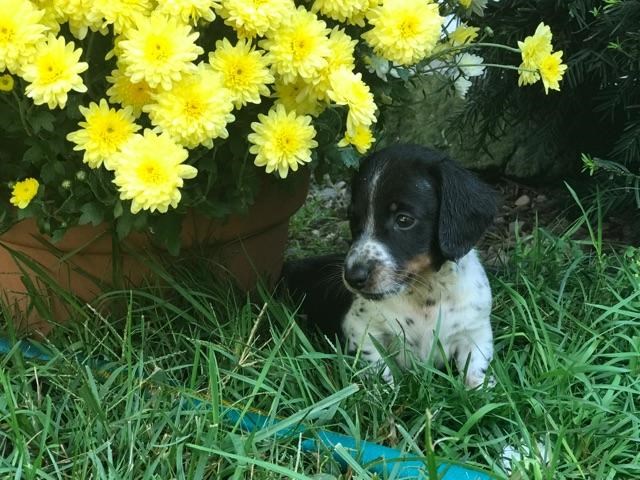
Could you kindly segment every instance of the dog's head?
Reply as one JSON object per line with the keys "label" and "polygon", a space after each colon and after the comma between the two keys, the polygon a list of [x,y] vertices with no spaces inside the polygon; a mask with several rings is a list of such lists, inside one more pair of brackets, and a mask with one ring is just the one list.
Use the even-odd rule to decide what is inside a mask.
{"label": "dog's head", "polygon": [[456,261],[469,252],[491,222],[496,212],[496,200],[493,190],[440,152],[414,145],[398,145],[381,150],[366,158],[352,181],[352,196],[349,217],[353,243],[346,257],[344,268],[344,279],[348,288],[366,298],[379,299],[405,291],[412,283],[430,272],[437,271],[446,260]]}

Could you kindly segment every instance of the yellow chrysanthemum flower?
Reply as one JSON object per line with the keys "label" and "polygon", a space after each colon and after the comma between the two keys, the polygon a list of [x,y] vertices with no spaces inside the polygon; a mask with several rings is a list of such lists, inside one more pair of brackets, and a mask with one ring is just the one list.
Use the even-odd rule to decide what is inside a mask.
{"label": "yellow chrysanthemum flower", "polygon": [[383,0],[382,5],[372,9],[368,15],[372,29],[362,34],[362,38],[366,40],[372,47],[377,55],[402,65],[412,65],[423,59],[431,53],[439,40],[443,19],[439,14],[438,4],[434,3],[430,0]]}
{"label": "yellow chrysanthemum flower", "polygon": [[284,105],[277,105],[266,115],[258,114],[259,122],[252,122],[251,127],[254,132],[248,135],[249,142],[253,144],[250,148],[250,153],[255,154],[254,164],[260,167],[265,166],[267,174],[276,171],[281,178],[286,178],[290,169],[296,172],[299,164],[311,162],[311,150],[319,145],[314,139],[316,132],[311,123],[311,117],[298,115],[294,112],[287,113]]}
{"label": "yellow chrysanthemum flower", "polygon": [[64,21],[56,7],[56,0],[31,0],[31,3],[35,5],[38,9],[43,11],[43,16],[40,20],[39,23],[45,26],[48,32],[57,35],[60,30],[60,24]]}
{"label": "yellow chrysanthemum flower", "polygon": [[143,80],[137,83],[132,83],[130,79],[120,69],[112,70],[111,76],[106,76],[107,81],[112,84],[106,92],[111,103],[118,103],[125,107],[131,107],[133,116],[137,119],[142,112],[142,108],[146,105],[152,103],[152,95],[156,92]]}
{"label": "yellow chrysanthemum flower", "polygon": [[375,139],[371,130],[369,127],[361,125],[355,125],[352,131],[347,131],[343,139],[338,144],[339,147],[345,147],[348,145],[353,145],[360,154],[365,154],[371,147]]}
{"label": "yellow chrysanthemum flower", "polygon": [[267,39],[261,42],[260,46],[268,51],[267,59],[271,62],[273,70],[283,77],[284,82],[292,82],[297,75],[308,81],[314,80],[322,69],[327,66],[327,59],[331,52],[328,37],[329,32],[324,21],[319,20],[316,15],[308,11],[303,7],[299,7],[280,28],[267,34]]}
{"label": "yellow chrysanthemum flower", "polygon": [[290,83],[284,83],[281,79],[277,78],[274,88],[276,99],[276,104],[282,104],[288,112],[295,112],[299,115],[307,115],[318,116],[323,112],[326,106],[325,102],[320,101],[316,94],[317,90],[314,86],[309,84],[299,77]]}
{"label": "yellow chrysanthemum flower", "polygon": [[104,21],[101,15],[94,7],[94,0],[55,0],[54,4],[57,16],[60,22],[68,22],[69,30],[75,38],[81,40],[85,38],[89,30],[94,31],[100,31],[106,35],[107,30],[104,25]]}
{"label": "yellow chrysanthemum flower", "polygon": [[74,50],[74,42],[65,43],[64,38],[49,34],[46,42],[42,42],[36,49],[36,53],[33,62],[24,66],[22,76],[29,84],[26,88],[26,95],[32,99],[36,105],[47,104],[50,109],[58,107],[65,108],[69,91],[86,92],[87,88],[84,84],[82,78],[79,74],[88,69],[88,63],[79,61],[83,49]]}
{"label": "yellow chrysanthemum flower", "polygon": [[341,68],[346,68],[352,71],[355,67],[354,52],[357,41],[353,39],[342,30],[336,27],[331,32],[329,39],[330,54],[327,60],[327,66],[321,70],[314,84],[315,93],[318,98],[324,100],[328,99],[327,91],[332,87],[329,80],[331,73]]}
{"label": "yellow chrysanthemum flower", "polygon": [[480,29],[477,27],[471,27],[463,23],[457,27],[456,30],[449,35],[449,40],[453,46],[458,46],[473,42],[477,38]]}
{"label": "yellow chrysanthemum flower", "polygon": [[209,61],[214,71],[220,73],[225,88],[232,94],[235,107],[240,108],[248,103],[253,103],[257,104],[261,102],[260,96],[269,96],[269,89],[266,85],[274,82],[274,76],[270,73],[268,64],[262,52],[253,48],[250,40],[239,40],[235,47],[225,38],[221,41],[216,42],[216,49],[209,54]]}
{"label": "yellow chrysanthemum flower", "polygon": [[530,85],[535,83],[540,80],[540,76],[536,66],[534,65],[527,67],[523,64],[519,65],[518,74],[519,72],[518,85],[521,86]]}
{"label": "yellow chrysanthemum flower", "polygon": [[104,25],[112,25],[114,34],[119,34],[126,32],[130,29],[135,27],[135,22],[137,17],[145,17],[149,15],[153,9],[153,4],[151,0],[93,0],[93,8],[104,20]]}
{"label": "yellow chrysanthemum flower", "polygon": [[329,98],[338,105],[345,105],[349,107],[347,119],[347,130],[355,131],[356,125],[369,126],[376,121],[375,113],[377,108],[374,101],[374,97],[369,88],[362,80],[360,73],[355,73],[346,68],[341,68],[332,73],[330,77],[331,88],[328,92]]}
{"label": "yellow chrysanthemum flower", "polygon": [[136,28],[131,29],[127,32],[126,39],[119,42],[119,47],[122,51],[120,58],[125,67],[125,74],[129,76],[133,84],[145,80],[153,89],[159,85],[165,90],[169,90],[174,82],[179,81],[185,73],[195,70],[195,66],[192,62],[204,51],[195,42],[199,34],[193,31],[190,26],[180,23],[177,19],[169,18],[164,15],[154,13],[148,17],[137,17]]}
{"label": "yellow chrysanthemum flower", "polygon": [[344,23],[354,24],[363,27],[365,15],[368,10],[378,3],[377,0],[315,0],[311,9],[314,12],[318,12],[334,20]]}
{"label": "yellow chrysanthemum flower", "polygon": [[172,17],[179,17],[183,23],[196,26],[199,21],[212,22],[215,18],[214,8],[220,8],[219,2],[215,0],[163,0],[158,3],[157,11]]}
{"label": "yellow chrysanthemum flower", "polygon": [[526,37],[523,41],[518,41],[518,46],[521,52],[522,62],[518,69],[519,75],[518,86],[533,84],[537,82],[540,78],[538,70],[542,60],[551,54],[552,50],[552,34],[550,28],[541,22],[536,29],[534,35]]}
{"label": "yellow chrysanthemum flower", "polygon": [[113,181],[117,185],[121,200],[132,200],[131,212],[135,214],[142,210],[147,210],[154,212],[166,213],[169,207],[176,208],[181,199],[180,189],[184,184],[184,180],[195,178],[197,174],[197,168],[183,164],[188,157],[188,151],[174,142],[169,135],[165,134],[158,135],[147,129],[143,135],[137,134],[123,146],[122,150],[117,155],[115,165],[115,177]]}
{"label": "yellow chrysanthemum flower", "polygon": [[37,194],[39,186],[39,182],[33,178],[28,178],[18,182],[13,186],[12,195],[10,199],[10,203],[18,208],[23,209],[27,207],[31,201]]}
{"label": "yellow chrysanthemum flower", "polygon": [[5,75],[0,75],[0,91],[6,92],[10,92],[13,89],[14,85],[14,81],[13,77],[9,74],[3,74]]}
{"label": "yellow chrysanthemum flower", "polygon": [[518,46],[521,52],[522,59],[523,63],[533,65],[538,65],[542,59],[551,53],[552,49],[552,34],[549,26],[547,26],[543,23],[539,23],[533,36],[529,36],[524,39],[524,41],[518,41]]}
{"label": "yellow chrysanthemum flower", "polygon": [[130,106],[120,110],[110,108],[106,100],[101,98],[99,105],[93,102],[88,107],[80,106],[80,110],[86,121],[78,123],[81,129],[68,134],[66,138],[71,142],[75,143],[74,150],[79,151],[84,150],[83,162],[87,164],[92,168],[98,168],[103,164],[109,170],[113,170],[114,166],[112,160],[114,156],[126,142],[130,140],[141,127],[135,124]]}
{"label": "yellow chrysanthemum flower", "polygon": [[559,83],[568,67],[562,63],[562,58],[563,52],[559,51],[551,54],[541,60],[539,67],[540,75],[545,89],[545,93],[548,94],[549,89],[560,91]]}
{"label": "yellow chrysanthemum flower", "polygon": [[282,22],[286,20],[295,7],[293,0],[225,0],[217,11],[225,20],[226,24],[234,28],[239,38],[253,38],[257,36],[263,36],[269,32],[279,27]]}
{"label": "yellow chrysanthemum flower", "polygon": [[212,148],[214,138],[228,138],[228,132],[225,126],[234,120],[234,116],[230,113],[233,109],[232,96],[228,90],[223,87],[223,81],[220,75],[212,70],[208,65],[200,64],[197,70],[193,74],[186,76],[169,91],[162,91],[154,96],[155,103],[146,106],[142,109],[148,113],[152,123],[161,131],[167,133],[178,143],[188,148],[194,148],[200,145]]}
{"label": "yellow chrysanthemum flower", "polygon": [[6,69],[13,73],[20,73],[20,67],[31,59],[35,52],[35,47],[37,43],[44,39],[45,26],[39,23],[45,12],[38,10],[29,2],[22,0],[0,0],[0,72]]}

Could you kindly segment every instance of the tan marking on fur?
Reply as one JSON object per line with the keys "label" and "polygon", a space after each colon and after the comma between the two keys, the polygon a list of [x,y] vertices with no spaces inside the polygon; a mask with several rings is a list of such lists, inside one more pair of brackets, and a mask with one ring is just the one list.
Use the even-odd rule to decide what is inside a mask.
{"label": "tan marking on fur", "polygon": [[414,275],[419,275],[427,273],[432,272],[433,262],[432,257],[428,254],[420,254],[412,259],[406,263],[405,267],[405,271],[409,274]]}

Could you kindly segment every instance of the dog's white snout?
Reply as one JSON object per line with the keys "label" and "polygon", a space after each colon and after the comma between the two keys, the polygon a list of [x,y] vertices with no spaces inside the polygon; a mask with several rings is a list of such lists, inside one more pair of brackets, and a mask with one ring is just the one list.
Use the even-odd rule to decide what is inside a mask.
{"label": "dog's white snout", "polygon": [[385,247],[380,243],[370,238],[358,240],[350,249],[345,261],[344,274],[345,281],[353,290],[375,292],[384,286],[379,285],[386,275],[386,272],[394,271],[395,265],[391,256]]}

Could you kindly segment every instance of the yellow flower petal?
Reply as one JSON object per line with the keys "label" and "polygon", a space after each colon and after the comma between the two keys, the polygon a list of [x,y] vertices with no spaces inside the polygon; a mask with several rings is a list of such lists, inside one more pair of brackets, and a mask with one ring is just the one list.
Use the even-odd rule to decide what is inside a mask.
{"label": "yellow flower petal", "polygon": [[187,150],[177,144],[166,134],[157,135],[149,130],[145,130],[143,135],[137,134],[123,146],[116,159],[115,177],[113,181],[118,188],[121,200],[132,200],[131,212],[135,214],[142,210],[154,212],[166,213],[170,207],[176,209],[181,199],[181,189],[184,185],[184,180],[195,178],[198,170],[192,166],[183,164],[189,156]]}
{"label": "yellow flower petal", "polygon": [[434,3],[430,0],[384,0],[381,5],[371,10],[369,14],[369,22],[373,28],[362,34],[362,38],[370,44],[377,55],[402,65],[412,65],[427,57],[433,50],[440,37],[442,24],[444,19],[440,16],[438,4]]}
{"label": "yellow flower petal", "polygon": [[267,115],[258,115],[259,122],[252,122],[251,126],[254,133],[248,134],[248,140],[252,145],[249,152],[256,155],[254,162],[256,166],[265,166],[267,174],[276,171],[281,178],[286,178],[289,170],[297,171],[299,164],[311,162],[311,150],[319,145],[314,139],[316,132],[311,123],[311,117],[298,115],[294,112],[287,113],[284,106],[280,104],[272,108]]}
{"label": "yellow flower petal", "polygon": [[88,67],[88,63],[79,61],[83,49],[74,49],[74,42],[65,43],[64,37],[56,37],[50,33],[47,40],[37,47],[33,62],[25,66],[22,76],[29,84],[26,88],[26,95],[32,99],[36,105],[47,104],[51,110],[57,107],[65,108],[69,91],[86,92],[87,88],[79,74],[85,71]]}
{"label": "yellow flower petal", "polygon": [[81,106],[80,110],[86,120],[78,124],[82,128],[67,135],[67,140],[76,144],[73,150],[84,150],[83,161],[93,168],[98,168],[104,163],[105,168],[113,171],[114,167],[112,160],[114,156],[122,147],[141,127],[134,123],[131,107],[118,110],[110,108],[106,100],[101,99],[99,104],[92,102],[88,108]]}
{"label": "yellow flower petal", "polygon": [[10,199],[10,203],[18,208],[23,209],[27,207],[31,201],[37,194],[39,186],[39,182],[33,178],[27,178],[27,179],[17,182],[12,189],[12,195]]}

